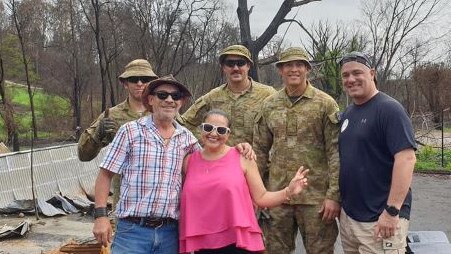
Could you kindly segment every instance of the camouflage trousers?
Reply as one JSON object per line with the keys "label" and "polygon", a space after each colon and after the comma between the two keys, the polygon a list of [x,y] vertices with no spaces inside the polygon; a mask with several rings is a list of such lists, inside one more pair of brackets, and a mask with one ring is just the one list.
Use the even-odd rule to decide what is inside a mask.
{"label": "camouflage trousers", "polygon": [[266,241],[266,253],[271,254],[290,253],[294,253],[295,247],[295,241],[298,229],[299,229],[307,254],[324,254],[333,253],[334,248],[334,244],[338,235],[338,227],[336,222],[327,224],[323,222],[319,213],[321,205],[283,205],[278,207],[270,209],[270,213],[271,219],[267,227],[262,227]]}
{"label": "camouflage trousers", "polygon": [[117,203],[118,203],[120,195],[120,175],[114,174],[113,176],[111,186],[112,184],[113,193],[112,210],[115,211]]}

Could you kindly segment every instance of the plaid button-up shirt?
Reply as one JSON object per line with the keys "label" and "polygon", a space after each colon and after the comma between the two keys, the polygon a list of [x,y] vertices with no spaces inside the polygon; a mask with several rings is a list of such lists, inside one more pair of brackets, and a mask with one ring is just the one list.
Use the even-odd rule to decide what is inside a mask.
{"label": "plaid button-up shirt", "polygon": [[164,140],[158,132],[151,115],[125,124],[119,129],[105,158],[99,167],[121,175],[120,199],[116,209],[116,214],[119,218],[130,217],[170,217],[178,220],[179,214],[179,205],[182,182],[181,170],[185,155],[201,148],[196,138],[184,127],[174,121],[176,129],[168,144],[164,145]]}

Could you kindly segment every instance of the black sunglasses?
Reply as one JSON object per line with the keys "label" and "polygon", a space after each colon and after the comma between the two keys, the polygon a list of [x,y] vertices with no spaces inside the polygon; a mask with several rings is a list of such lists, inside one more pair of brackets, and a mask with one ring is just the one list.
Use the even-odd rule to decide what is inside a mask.
{"label": "black sunglasses", "polygon": [[180,91],[172,92],[171,93],[166,91],[156,91],[158,92],[154,92],[150,94],[155,95],[161,100],[166,100],[168,97],[170,95],[174,101],[177,101],[183,98],[183,94]]}
{"label": "black sunglasses", "polygon": [[227,127],[217,126],[210,124],[206,123],[202,123],[201,125],[201,129],[205,132],[208,133],[212,133],[210,132],[215,131],[220,135],[224,135],[230,132],[230,129]]}
{"label": "black sunglasses", "polygon": [[243,59],[239,59],[237,60],[226,60],[224,61],[224,65],[228,66],[229,67],[234,67],[235,65],[239,67],[241,67],[247,64],[247,61]]}
{"label": "black sunglasses", "polygon": [[125,79],[129,82],[134,83],[138,83],[140,81],[143,83],[147,83],[153,80],[154,80],[154,78],[147,76],[132,76]]}

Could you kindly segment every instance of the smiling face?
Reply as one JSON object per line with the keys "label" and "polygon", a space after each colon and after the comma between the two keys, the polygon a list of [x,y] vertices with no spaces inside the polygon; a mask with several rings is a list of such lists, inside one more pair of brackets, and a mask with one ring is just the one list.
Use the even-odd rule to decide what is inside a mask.
{"label": "smiling face", "polygon": [[296,61],[291,61],[281,64],[278,68],[279,74],[281,75],[283,82],[285,86],[292,90],[297,88],[298,87],[306,84],[307,76],[310,71],[310,70],[306,64],[306,63],[300,60],[294,60]]}
{"label": "smiling face", "polygon": [[[250,65],[247,61],[246,58],[240,56],[234,55],[228,55],[224,60],[222,64],[222,69],[224,74],[225,74],[228,83],[236,83],[247,82],[249,69],[250,69]],[[246,64],[239,66],[236,64],[232,66],[228,66],[224,63],[227,62],[235,62],[233,61],[239,62],[240,60],[244,60]]]}
{"label": "smiling face", "polygon": [[359,105],[365,103],[375,95],[377,91],[376,86],[374,80],[375,74],[375,70],[369,68],[363,64],[353,61],[344,64],[341,69],[342,80],[344,89],[348,95],[354,100],[354,103]]}
{"label": "smiling face", "polygon": [[179,92],[179,90],[176,86],[168,84],[162,84],[155,88],[152,94],[148,95],[148,103],[152,108],[152,112],[153,118],[157,121],[172,122],[177,114],[182,105],[183,99],[175,100],[169,95],[166,99],[162,99],[158,98],[157,93],[161,92],[165,92],[170,93]]}
{"label": "smiling face", "polygon": [[[230,131],[223,135],[218,134],[218,131],[215,129],[210,132],[207,132],[201,129],[201,138],[204,145],[204,149],[211,151],[221,151],[224,147],[229,137]],[[228,127],[229,123],[228,119],[225,116],[217,114],[210,114],[205,118],[204,123],[212,125],[216,127]]]}

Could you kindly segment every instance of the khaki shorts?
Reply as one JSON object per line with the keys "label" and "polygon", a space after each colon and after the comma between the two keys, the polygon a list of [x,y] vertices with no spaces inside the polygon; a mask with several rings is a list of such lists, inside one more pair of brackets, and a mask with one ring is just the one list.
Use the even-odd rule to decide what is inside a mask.
{"label": "khaki shorts", "polygon": [[406,238],[408,231],[409,223],[408,219],[400,218],[399,225],[400,227],[395,231],[395,235],[386,239],[375,240],[373,236],[375,225],[376,227],[377,222],[358,222],[349,217],[342,208],[340,216],[340,233],[343,249],[345,254],[357,253],[364,254],[368,253],[383,254],[405,254]]}

